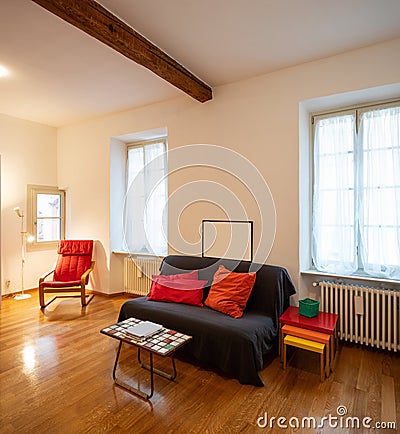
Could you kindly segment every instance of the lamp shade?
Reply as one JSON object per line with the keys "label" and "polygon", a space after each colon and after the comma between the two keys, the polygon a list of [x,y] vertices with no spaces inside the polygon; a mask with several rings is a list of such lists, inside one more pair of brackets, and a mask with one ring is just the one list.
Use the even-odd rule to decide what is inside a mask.
{"label": "lamp shade", "polygon": [[20,207],[16,207],[13,209],[15,213],[16,213],[18,217],[22,218],[24,216],[22,212],[21,211]]}

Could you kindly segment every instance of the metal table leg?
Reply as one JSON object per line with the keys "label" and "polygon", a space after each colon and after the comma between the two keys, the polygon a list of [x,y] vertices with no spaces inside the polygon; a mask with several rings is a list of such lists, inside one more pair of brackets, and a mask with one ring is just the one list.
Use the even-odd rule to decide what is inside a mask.
{"label": "metal table leg", "polygon": [[121,387],[147,400],[148,400],[153,396],[154,390],[154,373],[159,375],[172,381],[176,378],[177,373],[174,358],[172,353],[171,360],[173,372],[172,374],[167,373],[154,367],[153,364],[153,353],[149,351],[150,364],[147,364],[141,361],[141,349],[142,348],[138,347],[138,361],[141,367],[142,367],[150,372],[150,393],[146,393],[134,387],[129,385],[116,377],[116,371],[121,350],[122,345],[123,341],[120,341],[118,348],[116,357],[113,369],[113,379],[116,384]]}
{"label": "metal table leg", "polygon": [[150,353],[150,378],[151,384],[150,389],[150,393],[148,394],[142,391],[137,388],[133,387],[122,381],[116,378],[116,370],[118,363],[119,358],[122,345],[122,341],[120,341],[113,369],[113,379],[116,384],[121,387],[147,400],[149,400],[153,395],[154,389],[153,366],[153,360],[151,351]]}
{"label": "metal table leg", "polygon": [[163,371],[153,367],[152,360],[152,354],[150,351],[150,365],[147,364],[141,361],[140,353],[141,349],[142,348],[138,348],[138,361],[142,368],[149,370],[152,374],[152,370],[153,371],[159,375],[172,381],[173,380],[175,379],[177,374],[176,369],[175,362],[173,354],[170,356],[172,364],[173,372],[172,374],[167,373]]}

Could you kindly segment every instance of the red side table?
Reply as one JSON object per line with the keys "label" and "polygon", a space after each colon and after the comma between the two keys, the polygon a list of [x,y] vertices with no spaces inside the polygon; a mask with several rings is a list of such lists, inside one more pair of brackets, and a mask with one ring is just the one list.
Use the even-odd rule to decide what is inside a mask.
{"label": "red side table", "polygon": [[339,315],[325,312],[320,312],[316,317],[310,318],[299,314],[299,307],[290,306],[280,317],[280,343],[279,347],[282,360],[282,347],[283,345],[282,326],[286,324],[300,328],[314,331],[330,335],[330,359],[329,368],[332,372],[333,366],[334,358],[338,343],[337,326],[338,316]]}

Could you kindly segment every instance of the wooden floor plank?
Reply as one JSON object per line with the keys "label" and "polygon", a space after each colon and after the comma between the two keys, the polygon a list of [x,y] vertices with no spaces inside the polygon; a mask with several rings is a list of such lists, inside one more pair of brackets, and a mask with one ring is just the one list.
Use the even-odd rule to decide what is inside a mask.
{"label": "wooden floor plank", "polygon": [[[99,333],[101,329],[116,321],[125,296],[109,297],[96,296],[86,309],[81,308],[79,299],[56,300],[44,313],[39,310],[37,292],[32,292],[32,299],[17,301],[10,297],[3,300],[0,312],[0,433],[6,433],[117,433],[199,433],[253,433],[262,432],[256,421],[267,414],[269,422],[272,417],[296,418],[313,417],[319,420],[330,415],[336,416],[338,406],[345,406],[349,416],[362,418],[369,415],[374,421],[400,421],[399,407],[400,393],[400,357],[396,354],[350,344],[341,345],[334,372],[324,382],[320,382],[318,359],[308,351],[297,351],[284,372],[277,357],[259,373],[266,387],[262,388],[240,384],[237,380],[225,377],[185,357],[178,357],[176,361],[178,374],[174,383],[155,375],[155,391],[151,402],[147,402],[114,385],[112,371],[118,342]],[[128,381],[149,388],[149,373],[138,366],[135,348],[124,346],[121,356],[120,373]],[[165,370],[170,370],[170,359],[155,358],[155,364]],[[326,425],[323,430],[308,430],[307,432],[339,432]],[[281,433],[286,431],[277,427],[276,420],[273,428],[264,431]],[[349,429],[340,429],[341,433],[360,432]],[[289,427],[286,432],[297,431]]]}
{"label": "wooden floor plank", "polygon": [[396,403],[395,396],[394,381],[393,377],[386,375],[382,374],[382,388],[381,413],[382,421],[396,421]]}

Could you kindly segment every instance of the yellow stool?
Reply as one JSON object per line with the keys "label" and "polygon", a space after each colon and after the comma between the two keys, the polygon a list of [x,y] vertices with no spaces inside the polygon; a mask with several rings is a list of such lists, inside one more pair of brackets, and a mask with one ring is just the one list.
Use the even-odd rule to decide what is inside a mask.
{"label": "yellow stool", "polygon": [[289,335],[286,335],[284,339],[283,358],[283,369],[286,369],[286,365],[287,345],[299,348],[318,353],[320,354],[320,377],[323,382],[325,378],[324,365],[324,356],[325,344]]}
{"label": "yellow stool", "polygon": [[[326,377],[329,377],[332,366],[331,367],[330,354],[330,345],[331,335],[315,331],[289,325],[285,324],[281,329],[281,336],[289,335],[321,343],[325,344],[325,369]],[[283,353],[283,351],[280,352]],[[281,359],[282,362],[282,356]]]}

